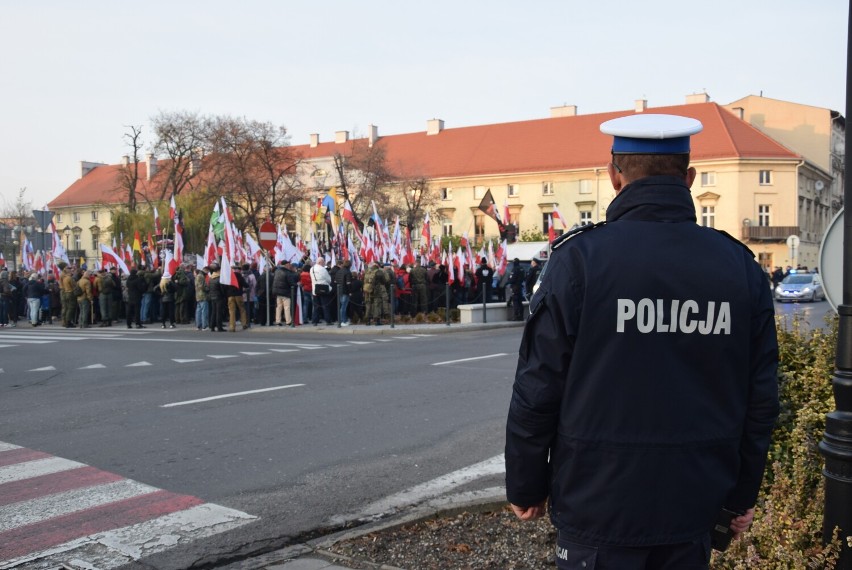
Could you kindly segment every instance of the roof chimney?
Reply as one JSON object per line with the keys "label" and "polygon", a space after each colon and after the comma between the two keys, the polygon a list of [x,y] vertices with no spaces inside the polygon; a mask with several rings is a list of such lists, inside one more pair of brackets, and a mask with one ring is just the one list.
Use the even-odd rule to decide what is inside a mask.
{"label": "roof chimney", "polygon": [[122,158],[122,166],[127,167],[129,166],[130,159],[129,155],[123,155]]}
{"label": "roof chimney", "polygon": [[349,139],[349,131],[336,131],[335,136],[335,144],[339,144],[347,142]]}
{"label": "roof chimney", "polygon": [[101,163],[85,161],[80,161],[81,171],[80,179],[82,178],[97,167],[100,166],[105,166],[105,164]]}
{"label": "roof chimney", "polygon": [[440,119],[431,119],[427,121],[427,126],[426,135],[436,135],[440,133],[444,128],[444,121]]}
{"label": "roof chimney", "polygon": [[373,147],[373,146],[378,140],[378,127],[374,125],[370,124],[368,127],[368,135],[369,147]]}
{"label": "roof chimney", "polygon": [[742,107],[735,107],[731,109],[731,112],[741,120],[744,120],[744,108]]}
{"label": "roof chimney", "polygon": [[550,108],[550,114],[551,118],[577,116],[577,105],[563,105],[563,106],[553,107]]}
{"label": "roof chimney", "polygon": [[635,105],[634,109],[636,113],[640,113],[644,112],[647,108],[647,103],[648,103],[647,99],[638,99],[636,100],[635,101]]}
{"label": "roof chimney", "polygon": [[310,135],[310,148],[316,148],[319,144],[319,134],[314,133]]}
{"label": "roof chimney", "polygon": [[701,93],[688,95],[686,97],[686,104],[691,104],[706,103],[710,102],[710,96],[705,92]]}
{"label": "roof chimney", "polygon": [[147,170],[146,179],[149,181],[154,177],[157,172],[157,158],[152,154],[150,153],[146,155],[146,164]]}

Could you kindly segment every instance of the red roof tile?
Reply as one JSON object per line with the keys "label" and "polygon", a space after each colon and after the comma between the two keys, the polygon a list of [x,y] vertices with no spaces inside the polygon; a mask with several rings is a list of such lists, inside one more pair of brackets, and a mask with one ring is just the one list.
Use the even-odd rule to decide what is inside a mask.
{"label": "red roof tile", "polygon": [[[606,120],[635,113],[631,110],[446,129],[435,135],[422,132],[383,136],[377,142],[385,147],[388,166],[396,174],[436,179],[443,178],[572,170],[602,167],[609,161],[611,137],[601,134],[598,126]],[[796,159],[800,157],[714,102],[647,109],[645,113],[664,113],[687,116],[700,120],[704,126],[703,132],[693,137],[691,158],[693,162],[725,158]],[[49,204],[50,208],[118,201],[116,191],[121,165],[99,166],[73,184]],[[312,148],[308,145],[294,145],[291,149],[305,158],[331,157],[337,152],[348,153],[355,142],[351,140],[345,143],[326,142]],[[141,166],[141,192],[146,190],[144,162]]]}

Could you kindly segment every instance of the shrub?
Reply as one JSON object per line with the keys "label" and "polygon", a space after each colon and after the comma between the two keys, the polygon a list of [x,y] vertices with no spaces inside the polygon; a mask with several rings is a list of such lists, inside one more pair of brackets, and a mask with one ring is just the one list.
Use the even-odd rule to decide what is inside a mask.
{"label": "shrub", "polygon": [[839,539],[826,546],[822,544],[822,527],[824,500],[823,461],[818,449],[825,427],[825,414],[835,409],[831,380],[834,371],[838,329],[838,321],[835,315],[824,329],[806,330],[800,316],[796,316],[789,327],[778,326],[779,354],[779,392],[781,403],[781,413],[774,432],[768,460],[770,465],[765,476],[752,529],[723,553],[714,553],[713,569],[755,570],[815,568],[834,569],[841,544]]}

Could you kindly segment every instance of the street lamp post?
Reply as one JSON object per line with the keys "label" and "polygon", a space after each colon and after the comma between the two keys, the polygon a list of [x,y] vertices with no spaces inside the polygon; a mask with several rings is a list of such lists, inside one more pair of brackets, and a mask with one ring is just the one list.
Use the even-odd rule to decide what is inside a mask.
{"label": "street lamp post", "polygon": [[[836,410],[827,414],[824,436],[818,447],[825,460],[824,470],[825,488],[823,534],[824,541],[830,541],[835,528],[840,528],[841,554],[836,568],[840,570],[852,570],[852,547],[845,538],[852,534],[852,257],[852,213],[848,210],[852,200],[852,179],[847,171],[844,181],[843,262],[843,278],[842,301],[838,306],[839,322],[839,331],[832,384]],[[852,109],[852,71],[849,67],[849,59],[852,55],[852,42],[847,41],[847,71],[846,116]],[[852,130],[847,119],[845,133],[847,150],[845,159],[849,159],[849,145]],[[850,11],[847,32],[847,40],[852,29],[852,11]]]}
{"label": "street lamp post", "polygon": [[67,257],[70,251],[69,241],[70,239],[71,230],[70,226],[66,225],[63,230],[64,234],[66,238],[66,257]]}
{"label": "street lamp post", "polygon": [[18,247],[20,243],[18,239],[13,239],[12,242],[13,246],[12,253],[12,268],[16,270],[18,270],[17,262],[16,257],[17,247]]}

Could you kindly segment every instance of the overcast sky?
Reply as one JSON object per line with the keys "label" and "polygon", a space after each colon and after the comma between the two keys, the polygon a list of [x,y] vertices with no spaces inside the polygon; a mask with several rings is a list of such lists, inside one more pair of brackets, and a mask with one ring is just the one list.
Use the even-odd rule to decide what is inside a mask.
{"label": "overcast sky", "polygon": [[363,136],[369,123],[378,125],[380,136],[425,130],[427,119],[442,118],[446,128],[544,118],[553,106],[573,103],[581,114],[630,109],[636,99],[647,98],[650,107],[683,104],[686,94],[706,92],[721,105],[752,93],[845,112],[847,2],[839,0],[799,0],[686,2],[682,0],[429,1],[251,0],[91,1],[0,0],[0,194],[8,203],[23,186],[36,208],[53,199],[79,177],[79,160],[117,164],[128,151],[124,137],[129,125],[141,125],[146,146],[152,142],[149,119],[162,111],[183,111],[244,117],[286,126],[293,144],[306,144],[312,132],[328,142],[339,129]]}

